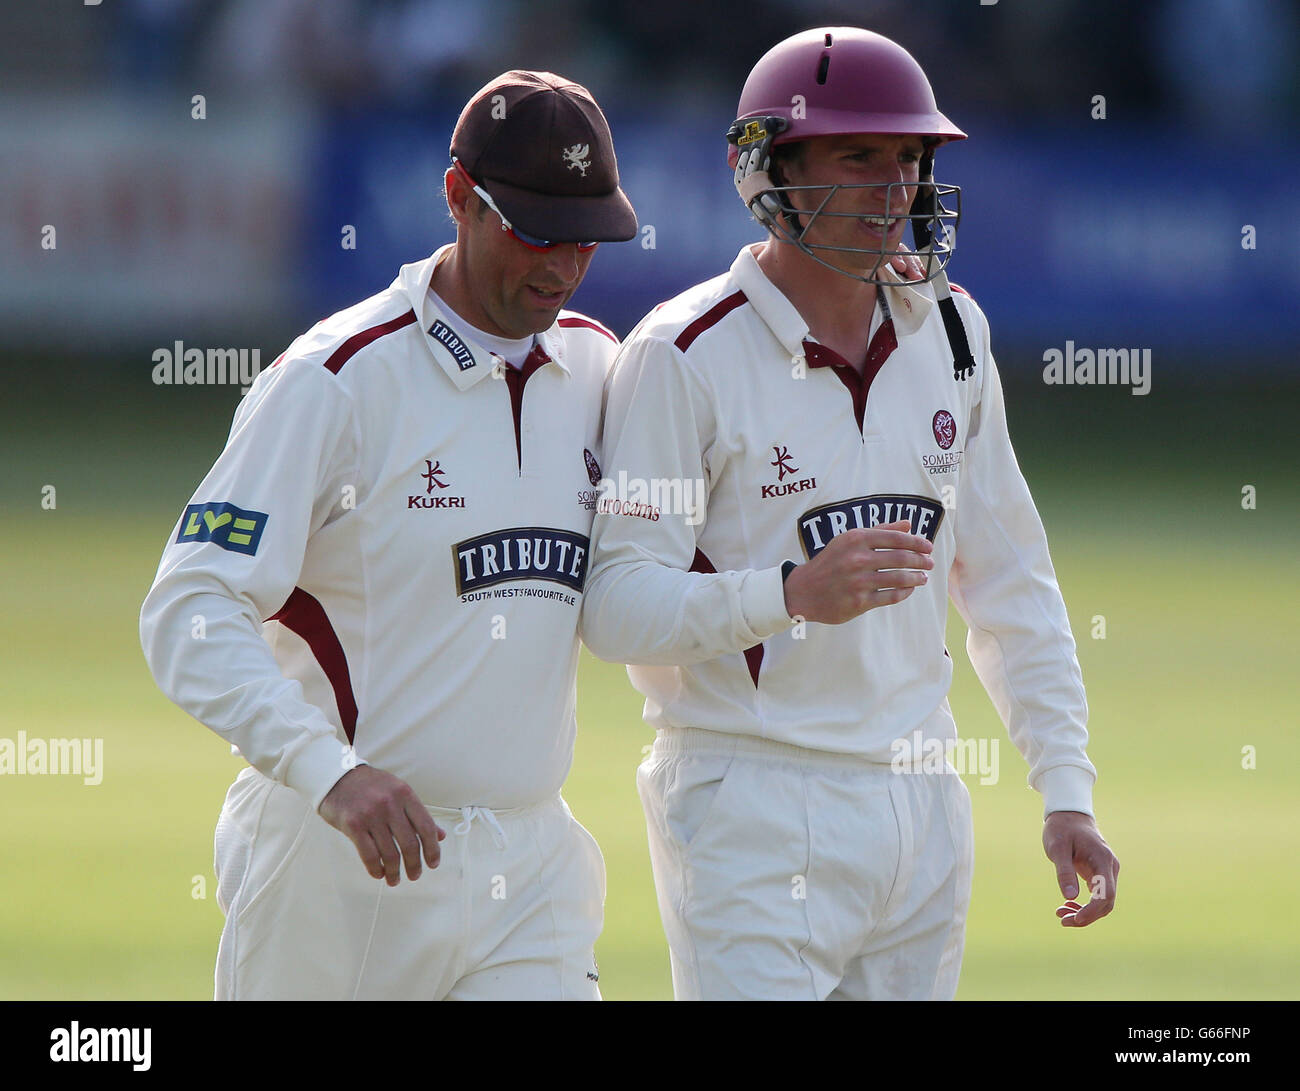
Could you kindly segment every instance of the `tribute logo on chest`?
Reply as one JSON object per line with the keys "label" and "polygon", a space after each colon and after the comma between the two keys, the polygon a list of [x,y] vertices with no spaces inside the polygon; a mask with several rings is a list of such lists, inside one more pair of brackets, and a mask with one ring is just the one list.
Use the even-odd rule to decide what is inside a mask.
{"label": "tribute logo on chest", "polygon": [[535,527],[522,527],[495,531],[456,543],[452,548],[456,569],[457,595],[508,581],[543,580],[561,583],[576,591],[581,591],[585,581],[589,540],[587,536],[572,531]]}
{"label": "tribute logo on chest", "polygon": [[933,542],[943,518],[945,508],[935,499],[912,495],[877,494],[825,505],[806,512],[797,521],[798,535],[808,560],[824,549],[833,537],[853,529],[866,529],[903,520],[909,520],[911,532]]}

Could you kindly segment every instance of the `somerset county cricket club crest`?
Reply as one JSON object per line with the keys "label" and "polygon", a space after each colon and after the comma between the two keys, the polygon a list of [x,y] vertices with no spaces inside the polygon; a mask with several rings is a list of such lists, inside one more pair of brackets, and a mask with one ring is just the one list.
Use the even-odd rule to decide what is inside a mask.
{"label": "somerset county cricket club crest", "polygon": [[576,145],[563,149],[563,155],[564,159],[570,169],[578,169],[582,177],[585,177],[587,168],[591,165],[591,161],[588,157],[589,149],[589,144]]}
{"label": "somerset county cricket club crest", "polygon": [[593,487],[599,487],[601,476],[601,469],[595,457],[589,449],[584,448],[583,455],[589,481]]}
{"label": "somerset county cricket club crest", "polygon": [[935,441],[943,453],[926,453],[921,456],[921,463],[930,475],[955,473],[963,460],[963,453],[960,449],[952,450],[956,437],[956,423],[952,414],[946,410],[939,410],[934,415],[932,421],[932,429]]}
{"label": "somerset county cricket club crest", "polygon": [[933,417],[932,426],[936,441],[942,450],[947,450],[952,447],[955,437],[956,427],[954,417],[947,410],[938,410]]}

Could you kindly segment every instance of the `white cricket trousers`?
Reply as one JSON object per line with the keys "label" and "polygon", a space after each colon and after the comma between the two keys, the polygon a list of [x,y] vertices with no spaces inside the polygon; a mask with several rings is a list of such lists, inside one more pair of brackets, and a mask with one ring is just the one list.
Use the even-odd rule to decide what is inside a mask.
{"label": "white cricket trousers", "polygon": [[889,766],[754,738],[695,729],[660,730],[637,774],[660,910],[669,946],[674,992],[677,1000],[821,1000],[952,999],[958,986],[973,862],[970,795],[957,774],[897,772]]}
{"label": "white cricket trousers", "polygon": [[604,863],[596,843],[559,796],[519,810],[427,808],[445,833],[439,866],[410,881],[404,872],[397,888],[369,876],[351,839],[321,819],[298,792],[275,783],[249,766],[229,788],[214,837],[219,904],[226,916],[215,971],[215,999],[600,1000],[593,946],[602,928],[605,891]]}

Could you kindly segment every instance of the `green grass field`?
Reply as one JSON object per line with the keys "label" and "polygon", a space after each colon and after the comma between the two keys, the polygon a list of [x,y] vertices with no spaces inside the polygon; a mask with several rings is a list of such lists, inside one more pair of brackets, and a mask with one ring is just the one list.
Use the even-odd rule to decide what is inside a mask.
{"label": "green grass field", "polygon": [[[959,669],[951,701],[964,735],[1001,739],[999,783],[982,786],[969,777],[976,815],[976,873],[960,999],[1296,999],[1300,945],[1290,914],[1299,886],[1290,868],[1300,851],[1294,621],[1300,593],[1296,564],[1296,490],[1278,440],[1261,433],[1275,395],[1134,399],[1123,391],[1097,390],[1023,410],[1009,393],[1013,436],[1049,532],[1088,687],[1101,828],[1123,862],[1117,911],[1086,931],[1061,930],[1052,911],[1061,900],[1040,844],[1040,799],[1025,786],[1025,769],[961,652],[964,629],[954,613],[948,640]],[[240,765],[218,738],[167,702],[152,684],[138,646],[137,613],[171,523],[222,442],[234,400],[197,405],[175,390],[136,392],[145,408],[106,396],[51,404],[6,431],[0,554],[5,579],[0,737],[103,737],[105,771],[98,787],[70,777],[0,776],[0,890],[0,999],[201,999],[209,997],[221,914],[215,903],[210,838],[223,794]],[[606,929],[597,951],[607,999],[670,999],[668,961],[653,890],[633,772],[651,736],[622,669],[584,655],[580,679],[580,737],[566,798],[604,850],[608,871]],[[39,506],[44,483],[58,487],[56,509]],[[1258,488],[1257,509],[1242,510],[1241,487]],[[1105,616],[1106,638],[1090,637],[1096,614]],[[1243,747],[1254,747],[1255,769],[1243,769]]]}

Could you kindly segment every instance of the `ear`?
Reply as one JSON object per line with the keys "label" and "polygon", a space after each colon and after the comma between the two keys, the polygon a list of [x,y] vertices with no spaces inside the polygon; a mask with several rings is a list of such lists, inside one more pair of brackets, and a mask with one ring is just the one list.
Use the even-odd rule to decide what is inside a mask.
{"label": "ear", "polygon": [[451,218],[459,225],[466,222],[470,217],[470,204],[474,197],[473,189],[458,171],[449,167],[444,176],[444,190]]}

